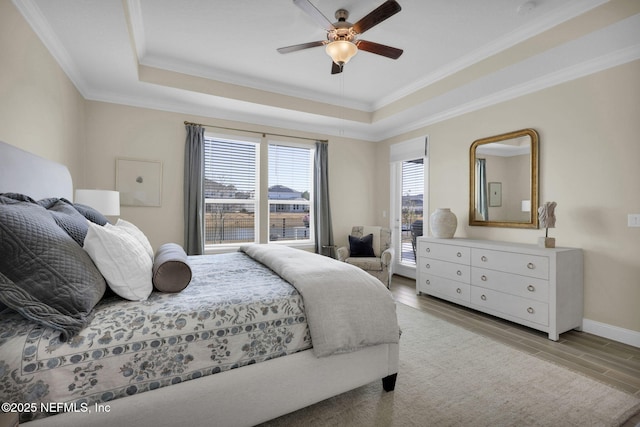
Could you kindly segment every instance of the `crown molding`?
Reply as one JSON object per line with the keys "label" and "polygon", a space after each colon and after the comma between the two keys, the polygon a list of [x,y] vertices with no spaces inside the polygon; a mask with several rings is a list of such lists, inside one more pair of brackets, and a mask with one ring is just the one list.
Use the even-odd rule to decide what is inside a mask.
{"label": "crown molding", "polygon": [[134,46],[133,47],[138,61],[146,56],[146,39],[144,29],[144,25],[140,0],[123,0],[124,5],[124,9],[127,13],[126,18],[128,22],[128,29]]}
{"label": "crown molding", "polygon": [[[212,107],[203,110],[202,106],[168,101],[159,102],[154,99],[132,97],[111,93],[92,93],[88,99],[98,101],[197,116],[213,117],[217,119],[234,121],[324,135],[357,139],[373,142],[378,142],[410,132],[450,119],[539,91],[633,61],[640,59],[640,44],[638,44],[571,66],[544,76],[491,94],[451,108],[428,115],[416,121],[404,121],[401,114],[388,120],[391,124],[367,125],[354,125],[353,123],[325,117],[320,118],[309,113],[298,113],[304,121],[276,112],[261,114],[248,113],[243,111]],[[414,113],[418,114],[428,108],[428,103],[418,106]]]}
{"label": "crown molding", "polygon": [[586,0],[569,4],[551,14],[548,14],[542,19],[513,31],[473,52],[458,59],[416,81],[412,84],[404,87],[397,91],[382,98],[372,106],[374,111],[399,100],[419,90],[431,85],[498,53],[569,20],[605,3],[610,0]]}
{"label": "crown molding", "polygon": [[218,69],[181,61],[180,62],[149,54],[147,50],[144,27],[144,22],[140,0],[123,0],[125,8],[128,12],[128,26],[134,50],[138,59],[139,65],[171,71],[223,83],[230,84],[293,97],[362,111],[368,113],[373,111],[370,103],[344,98],[337,100],[335,96],[331,96],[324,93],[300,89],[264,80],[257,80],[253,77],[247,76]]}
{"label": "crown molding", "polygon": [[[374,123],[359,123],[312,112],[290,110],[285,107],[264,105],[194,92],[183,101],[174,95],[190,91],[184,89],[165,87],[162,92],[144,91],[139,96],[111,91],[101,91],[89,87],[78,71],[76,65],[60,42],[33,0],[13,0],[14,4],[84,98],[90,100],[186,114],[196,116],[202,116],[308,132],[316,134],[358,139],[375,142],[390,138],[468,113],[635,60],[640,59],[640,43],[617,49],[615,40],[638,40],[634,24],[638,24],[640,15],[629,17],[609,35],[611,45],[606,54],[579,62],[535,78],[507,87],[496,85],[494,90],[487,96],[479,92],[475,98],[468,98],[474,92],[465,88],[464,93],[451,91]],[[131,22],[138,21],[140,0],[122,0],[128,9]],[[144,49],[144,40],[131,36],[136,50]],[[591,7],[596,7],[603,0],[590,0]],[[483,84],[476,81],[470,84]],[[276,95],[284,91],[275,91]]]}
{"label": "crown molding", "polygon": [[509,88],[495,92],[488,96],[482,97],[458,106],[432,114],[420,120],[405,124],[400,132],[396,129],[387,131],[382,135],[382,139],[387,139],[398,135],[402,133],[406,133],[472,112],[536,92],[564,83],[640,59],[640,44],[615,51],[607,54],[563,69]]}
{"label": "crown molding", "polygon": [[140,65],[205,79],[215,82],[245,87],[265,92],[269,92],[278,95],[283,95],[304,100],[358,110],[365,113],[371,113],[372,106],[368,103],[355,101],[351,99],[338,98],[319,92],[313,92],[271,82],[263,81],[257,81],[253,78],[242,75],[228,73],[217,69],[207,68],[194,64],[182,63],[178,64],[175,62],[156,57],[147,56],[139,61]]}
{"label": "crown molding", "polygon": [[12,0],[13,4],[20,12],[35,33],[83,97],[90,91],[86,81],[78,70],[77,66],[42,14],[38,6],[31,0]]}

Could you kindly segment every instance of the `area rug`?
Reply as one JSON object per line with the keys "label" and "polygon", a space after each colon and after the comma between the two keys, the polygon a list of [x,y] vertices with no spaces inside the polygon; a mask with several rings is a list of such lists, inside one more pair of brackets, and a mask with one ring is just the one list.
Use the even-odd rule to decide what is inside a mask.
{"label": "area rug", "polygon": [[[395,392],[385,393],[378,381],[268,422],[262,426],[564,426],[619,426],[640,409],[640,399],[584,376],[535,357],[402,304],[398,303],[398,317],[403,332],[401,340],[399,373]],[[301,384],[301,394],[307,385]]]}

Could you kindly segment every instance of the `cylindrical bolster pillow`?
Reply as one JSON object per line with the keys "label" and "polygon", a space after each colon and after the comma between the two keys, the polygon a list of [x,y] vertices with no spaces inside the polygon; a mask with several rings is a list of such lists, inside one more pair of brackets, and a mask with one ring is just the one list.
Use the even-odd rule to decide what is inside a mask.
{"label": "cylindrical bolster pillow", "polygon": [[190,282],[192,277],[192,273],[187,256],[182,247],[174,243],[168,243],[161,246],[155,254],[152,273],[152,281],[154,286],[158,291],[170,293],[174,293],[182,291]]}

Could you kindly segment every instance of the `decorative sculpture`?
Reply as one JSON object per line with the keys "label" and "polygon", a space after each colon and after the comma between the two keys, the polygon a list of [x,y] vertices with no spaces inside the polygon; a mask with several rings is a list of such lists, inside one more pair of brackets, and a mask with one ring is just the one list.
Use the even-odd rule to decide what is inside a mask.
{"label": "decorative sculpture", "polygon": [[538,240],[538,245],[545,248],[555,248],[555,238],[548,237],[548,228],[555,228],[556,217],[555,216],[555,208],[558,204],[555,202],[547,202],[538,208],[538,212],[539,222],[540,226],[545,228],[545,237],[540,237]]}

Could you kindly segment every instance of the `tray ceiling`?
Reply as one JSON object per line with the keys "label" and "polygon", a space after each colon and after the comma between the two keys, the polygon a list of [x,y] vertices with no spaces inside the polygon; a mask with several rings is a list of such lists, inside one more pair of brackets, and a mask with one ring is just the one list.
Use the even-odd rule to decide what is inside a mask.
{"label": "tray ceiling", "polygon": [[[505,0],[398,0],[403,10],[360,36],[364,39],[401,48],[405,52],[397,61],[361,51],[347,64],[342,74],[330,75],[331,61],[322,46],[284,55],[275,51],[279,47],[325,39],[325,31],[289,0],[258,1],[254,0],[214,1],[190,0],[13,0],[16,5],[85,98],[210,117],[375,141],[625,62],[640,58],[640,1],[546,0],[523,1]],[[353,23],[376,7],[383,1],[311,0],[314,5],[332,21],[336,9],[347,9]]]}

